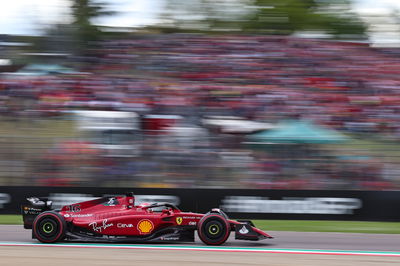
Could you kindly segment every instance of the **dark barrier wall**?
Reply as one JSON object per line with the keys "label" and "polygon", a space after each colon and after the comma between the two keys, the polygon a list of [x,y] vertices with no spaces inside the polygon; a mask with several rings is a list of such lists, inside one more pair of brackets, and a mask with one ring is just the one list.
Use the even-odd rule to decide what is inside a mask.
{"label": "dark barrier wall", "polygon": [[226,211],[229,216],[233,218],[260,219],[304,219],[327,220],[354,220],[387,221],[400,221],[400,191],[335,191],[295,190],[255,190],[201,189],[158,189],[136,188],[99,188],[77,187],[0,187],[0,214],[19,214],[20,206],[29,196],[47,197],[53,201],[54,208],[58,208],[64,205],[75,203],[106,195],[124,194],[130,191],[134,192],[136,196],[136,203],[145,202],[170,202],[175,204],[185,211],[206,212],[212,208],[220,208]]}

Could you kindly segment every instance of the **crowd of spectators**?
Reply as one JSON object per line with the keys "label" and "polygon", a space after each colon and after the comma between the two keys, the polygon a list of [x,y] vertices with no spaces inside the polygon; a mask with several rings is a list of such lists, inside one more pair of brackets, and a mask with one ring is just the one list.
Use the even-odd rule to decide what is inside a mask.
{"label": "crowd of spectators", "polygon": [[[0,78],[0,113],[4,119],[40,119],[51,116],[62,117],[71,110],[88,109],[130,111],[143,115],[149,114],[180,115],[186,125],[201,127],[201,119],[206,116],[236,116],[255,121],[274,123],[287,119],[306,119],[341,132],[379,141],[396,142],[400,136],[400,52],[371,48],[367,44],[286,37],[256,36],[212,36],[181,34],[135,36],[131,39],[107,41],[91,53],[93,57],[80,63],[81,68],[76,72],[62,75],[53,73],[40,76],[5,75]],[[245,136],[234,136],[207,131],[207,136],[181,145],[160,136],[146,136],[141,141],[142,155],[131,159],[109,158],[105,160],[96,154],[86,155],[97,157],[81,167],[86,169],[84,177],[65,181],[67,185],[90,185],[105,181],[104,185],[123,185],[160,186],[332,189],[399,189],[400,183],[397,174],[400,170],[396,165],[396,158],[386,161],[376,157],[360,158],[353,150],[344,160],[344,151],[333,153],[313,147],[311,157],[307,151],[300,155],[284,157],[243,146]],[[35,168],[38,184],[48,184],[48,178],[43,178],[45,171],[52,181],[56,175],[79,177],[74,163],[45,159],[54,166],[51,171]],[[298,149],[292,146],[281,149]],[[65,174],[73,168],[74,173]]]}

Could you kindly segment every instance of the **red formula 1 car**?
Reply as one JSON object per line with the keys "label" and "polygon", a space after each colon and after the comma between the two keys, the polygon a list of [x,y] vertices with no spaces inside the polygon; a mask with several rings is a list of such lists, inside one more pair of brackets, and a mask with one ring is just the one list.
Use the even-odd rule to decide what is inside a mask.
{"label": "red formula 1 car", "polygon": [[44,243],[52,243],[65,240],[80,241],[137,242],[169,242],[173,241],[194,242],[194,233],[197,229],[199,238],[207,245],[222,245],[228,238],[231,231],[235,231],[235,238],[245,240],[259,240],[272,237],[261,230],[254,227],[252,221],[236,221],[228,219],[227,215],[219,209],[213,209],[205,214],[180,211],[175,205],[168,203],[159,203],[135,205],[133,193],[129,193],[125,196],[106,197],[65,206],[58,210],[51,210],[51,202],[40,198],[28,198],[28,204],[22,206],[24,228],[32,230],[32,237]]}

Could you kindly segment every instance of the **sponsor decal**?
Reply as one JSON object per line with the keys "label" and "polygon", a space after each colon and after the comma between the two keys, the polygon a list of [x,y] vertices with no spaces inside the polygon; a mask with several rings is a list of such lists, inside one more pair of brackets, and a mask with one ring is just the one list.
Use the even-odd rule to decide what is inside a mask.
{"label": "sponsor decal", "polygon": [[178,225],[182,224],[182,220],[183,221],[182,217],[176,217],[176,222]]}
{"label": "sponsor decal", "polygon": [[187,224],[192,225],[197,225],[197,222],[191,221]]}
{"label": "sponsor decal", "polygon": [[75,218],[90,217],[94,215],[92,214],[64,214],[64,217],[68,218],[70,217]]}
{"label": "sponsor decal", "polygon": [[179,240],[179,237],[161,237],[160,240],[165,241],[175,241]]}
{"label": "sponsor decal", "polygon": [[24,210],[27,211],[39,211],[39,212],[43,210],[41,209],[30,207],[24,207]]}
{"label": "sponsor decal", "polygon": [[25,206],[23,209],[24,214],[35,215],[36,215],[42,212],[43,210],[41,209],[30,207]]}
{"label": "sponsor decal", "polygon": [[249,233],[249,231],[244,224],[243,226],[239,231],[240,234],[245,234]]}
{"label": "sponsor decal", "polygon": [[153,222],[147,219],[143,219],[145,220],[142,220],[138,223],[137,228],[141,235],[142,234],[147,234],[151,232],[154,228]]}
{"label": "sponsor decal", "polygon": [[119,202],[115,199],[117,198],[111,197],[113,198],[110,198],[108,202],[105,204],[103,205],[108,206],[117,206],[115,205]]}
{"label": "sponsor decal", "polygon": [[193,216],[183,216],[183,219],[201,219],[201,217]]}
{"label": "sponsor decal", "polygon": [[133,226],[133,224],[129,224],[117,223],[117,227],[120,228],[132,228]]}
{"label": "sponsor decal", "polygon": [[228,196],[228,197],[223,198],[221,208],[229,212],[261,213],[273,213],[296,214],[345,214],[350,215],[354,213],[354,210],[360,209],[362,206],[362,200],[355,198],[312,197],[303,198],[293,197],[287,197],[280,200],[271,200],[267,197],[247,196]]}
{"label": "sponsor decal", "polygon": [[66,206],[66,211],[69,212],[80,212],[81,210],[80,205],[78,204],[74,205],[72,205]]}
{"label": "sponsor decal", "polygon": [[97,232],[101,232],[107,228],[114,225],[112,224],[114,223],[106,223],[109,221],[106,219],[105,218],[99,226],[97,223],[98,222],[93,222],[88,225],[91,226],[93,231]]}

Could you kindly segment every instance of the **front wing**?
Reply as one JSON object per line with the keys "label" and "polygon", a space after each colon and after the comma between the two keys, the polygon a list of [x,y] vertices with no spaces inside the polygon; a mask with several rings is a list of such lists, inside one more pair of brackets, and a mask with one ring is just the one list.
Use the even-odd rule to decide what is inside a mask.
{"label": "front wing", "polygon": [[235,239],[256,241],[268,238],[273,238],[273,237],[261,230],[255,227],[253,223],[250,221],[230,221],[230,223],[234,225],[235,237]]}

